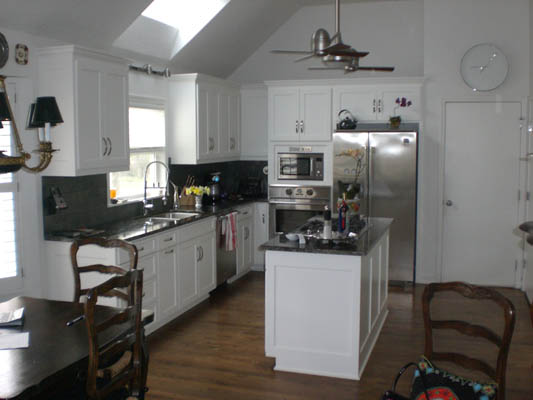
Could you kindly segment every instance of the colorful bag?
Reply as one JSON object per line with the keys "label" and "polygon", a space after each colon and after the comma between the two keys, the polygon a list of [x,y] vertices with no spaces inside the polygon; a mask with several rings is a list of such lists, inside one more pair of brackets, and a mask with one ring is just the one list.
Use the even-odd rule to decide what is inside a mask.
{"label": "colorful bag", "polygon": [[425,389],[425,380],[424,376],[421,372],[418,365],[416,363],[410,362],[402,367],[395,378],[392,389],[385,392],[380,400],[409,400],[409,398],[396,393],[396,386],[399,379],[402,375],[410,366],[414,366],[417,370],[418,374],[418,377],[420,377],[421,384],[424,388],[423,391],[426,395],[426,399],[429,399],[427,392]]}

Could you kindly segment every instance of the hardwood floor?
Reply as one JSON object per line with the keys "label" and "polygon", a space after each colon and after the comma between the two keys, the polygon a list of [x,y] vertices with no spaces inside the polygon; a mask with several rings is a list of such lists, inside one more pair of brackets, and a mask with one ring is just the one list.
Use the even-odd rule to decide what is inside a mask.
{"label": "hardwood floor", "polygon": [[[414,291],[407,292],[400,288],[392,288],[389,297],[389,315],[360,382],[355,381],[273,371],[274,359],[265,357],[264,352],[264,273],[252,272],[235,283],[218,289],[210,299],[150,336],[150,359],[147,398],[155,400],[164,399],[251,399],[255,400],[266,399],[306,400],[315,399],[379,399],[384,390],[389,388],[399,368],[406,362],[416,360],[423,353],[424,335],[420,297],[424,286],[417,286]],[[522,292],[510,289],[500,289],[514,304],[517,312],[517,322],[511,346],[507,371],[507,399],[525,400],[533,398],[533,334],[528,305]],[[462,302],[443,299],[444,310],[462,309]],[[494,319],[494,308],[482,315],[489,321]],[[404,379],[402,389],[409,385],[410,375]],[[452,342],[452,344],[472,346],[467,340],[463,343]]]}

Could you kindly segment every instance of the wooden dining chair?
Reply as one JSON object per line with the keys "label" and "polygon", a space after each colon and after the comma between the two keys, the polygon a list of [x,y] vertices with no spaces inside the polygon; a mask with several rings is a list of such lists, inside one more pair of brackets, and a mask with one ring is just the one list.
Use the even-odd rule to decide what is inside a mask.
{"label": "wooden dining chair", "polygon": [[[128,270],[117,266],[97,264],[80,266],[78,262],[78,252],[83,246],[90,245],[94,245],[106,248],[119,248],[125,250],[129,256],[129,270],[133,270],[137,268],[138,256],[138,252],[136,246],[120,239],[108,239],[96,237],[76,240],[72,243],[70,251],[71,261],[73,270],[75,287],[74,294],[74,302],[80,302],[80,298],[88,293],[89,288],[81,288],[81,274],[86,273],[95,272],[105,274],[124,275]],[[127,295],[119,291],[113,291],[107,294],[108,297],[117,297],[127,302]]]}
{"label": "wooden dining chair", "polygon": [[[89,361],[86,386],[87,397],[91,400],[112,399],[138,399],[144,397],[142,339],[143,341],[142,310],[142,292],[143,270],[132,270],[121,276],[116,276],[89,290],[84,308],[89,344]],[[99,311],[103,311],[96,304],[100,296],[106,296],[109,292],[126,288],[129,295],[128,306],[110,317],[105,319]]]}
{"label": "wooden dining chair", "polygon": [[[513,334],[515,322],[515,308],[511,301],[494,289],[475,286],[460,282],[449,282],[445,283],[434,283],[427,285],[423,293],[422,299],[425,333],[425,355],[429,361],[447,361],[466,369],[479,371],[486,375],[498,385],[497,394],[497,400],[505,400],[506,378],[506,367],[510,343]],[[457,292],[466,299],[481,300],[489,300],[499,307],[492,308],[487,312],[496,316],[500,308],[503,315],[504,324],[502,335],[498,334],[486,327],[459,320],[433,320],[430,307],[436,292]],[[434,351],[434,330],[453,330],[464,335],[483,338],[497,347],[496,369],[485,361],[456,352],[440,352]]]}

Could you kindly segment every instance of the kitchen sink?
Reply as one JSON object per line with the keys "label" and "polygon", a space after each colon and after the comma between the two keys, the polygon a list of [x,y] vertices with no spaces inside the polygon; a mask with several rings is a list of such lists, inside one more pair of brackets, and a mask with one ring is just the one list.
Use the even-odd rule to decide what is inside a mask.
{"label": "kitchen sink", "polygon": [[192,218],[201,214],[198,213],[190,212],[168,212],[164,213],[158,214],[151,218],[156,219],[177,220],[185,219],[188,218]]}
{"label": "kitchen sink", "polygon": [[145,225],[151,225],[165,223],[173,222],[193,218],[201,214],[198,213],[190,212],[166,212],[149,217],[145,217],[143,220]]}

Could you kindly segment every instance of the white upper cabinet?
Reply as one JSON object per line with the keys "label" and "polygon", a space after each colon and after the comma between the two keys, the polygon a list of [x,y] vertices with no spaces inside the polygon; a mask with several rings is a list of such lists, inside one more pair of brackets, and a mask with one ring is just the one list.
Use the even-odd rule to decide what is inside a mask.
{"label": "white upper cabinet", "polygon": [[267,117],[268,111],[268,94],[266,86],[246,86],[241,88],[241,159],[246,160],[268,160],[268,121]]}
{"label": "white upper cabinet", "polygon": [[240,94],[238,86],[226,81],[199,74],[184,74],[172,76],[168,83],[169,113],[167,134],[167,152],[173,164],[194,164],[221,161],[238,160],[240,155]]}
{"label": "white upper cabinet", "polygon": [[[349,110],[359,122],[387,122],[391,116],[395,115],[400,116],[403,122],[411,122],[420,121],[421,115],[421,84],[413,83],[415,84],[391,84],[369,85],[367,84],[334,86],[333,91],[333,113],[336,119],[339,112],[344,109]],[[395,100],[404,98],[408,101],[412,101],[410,107],[399,107]]]}
{"label": "white upper cabinet", "polygon": [[38,50],[38,96],[55,96],[64,121],[52,128],[52,144],[61,151],[55,153],[51,164],[42,174],[52,176],[79,176],[125,170],[129,170],[128,95],[128,65],[125,60],[74,46],[62,46]]}
{"label": "white upper cabinet", "polygon": [[282,87],[275,87],[268,88],[268,115],[269,139],[273,141],[299,141],[303,142],[314,141],[329,141],[331,137],[331,88],[326,86]]}

